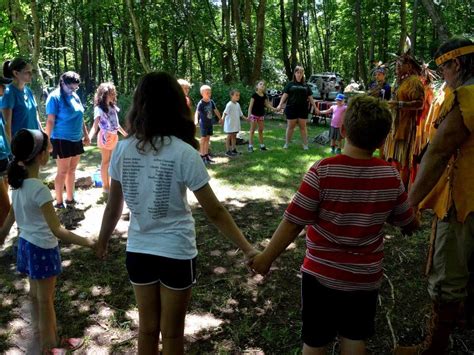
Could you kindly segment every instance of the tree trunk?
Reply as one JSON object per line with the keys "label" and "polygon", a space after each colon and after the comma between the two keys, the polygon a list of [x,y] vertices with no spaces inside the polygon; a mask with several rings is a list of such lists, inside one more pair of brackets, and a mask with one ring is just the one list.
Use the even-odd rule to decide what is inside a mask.
{"label": "tree trunk", "polygon": [[242,25],[242,21],[240,9],[240,0],[232,0],[232,5],[233,23],[235,27],[236,31],[237,43],[237,53],[238,63],[240,75],[240,80],[246,84],[250,84],[250,65],[248,57],[248,52],[249,48],[245,40]]}
{"label": "tree trunk", "polygon": [[30,0],[30,8],[33,21],[34,33],[33,39],[32,64],[33,68],[36,72],[37,76],[36,77],[38,88],[42,89],[44,86],[44,82],[43,78],[42,71],[39,65],[39,60],[41,51],[40,34],[40,24],[37,11],[37,7],[36,0]]}
{"label": "tree trunk", "polygon": [[10,11],[9,16],[11,24],[10,25],[11,31],[17,45],[20,56],[24,57],[28,57],[31,52],[31,45],[29,41],[29,37],[28,28],[25,18],[25,16],[21,8],[20,0],[10,0],[7,7]]}
{"label": "tree trunk", "polygon": [[261,73],[263,60],[264,44],[265,15],[266,9],[266,0],[260,0],[257,10],[256,17],[256,41],[255,50],[254,65],[250,82],[254,83],[261,78]]}
{"label": "tree trunk", "polygon": [[131,19],[136,45],[138,51],[140,64],[141,64],[143,69],[146,73],[151,72],[150,67],[145,55],[143,42],[142,39],[140,27],[135,15],[132,4],[132,0],[126,0],[126,2],[129,12]]}
{"label": "tree trunk", "polygon": [[411,35],[412,47],[412,53],[414,56],[416,51],[417,52],[416,44],[417,38],[417,30],[418,10],[418,0],[414,0],[413,8],[412,21]]}
{"label": "tree trunk", "polygon": [[406,4],[406,0],[400,0],[400,28],[399,49],[399,53],[402,54],[404,50],[405,43],[407,34],[407,30],[406,11],[407,13]]}
{"label": "tree trunk", "polygon": [[447,23],[443,20],[442,13],[437,10],[433,0],[421,0],[423,5],[425,8],[433,23],[435,29],[441,42],[447,41],[452,35],[445,24]]}
{"label": "tree trunk", "polygon": [[232,65],[232,49],[230,29],[230,9],[227,0],[221,0],[222,12],[222,33],[224,38],[222,66],[222,75],[224,83],[229,83],[233,80]]}
{"label": "tree trunk", "polygon": [[366,86],[367,84],[367,74],[365,58],[364,53],[364,41],[361,22],[361,0],[355,0],[355,14],[356,26],[357,42],[358,64],[359,72],[362,80]]}
{"label": "tree trunk", "polygon": [[298,64],[298,59],[297,54],[299,47],[299,36],[300,18],[299,5],[298,0],[293,0],[292,16],[291,27],[291,66],[292,72]]}
{"label": "tree trunk", "polygon": [[292,75],[293,75],[289,57],[288,48],[287,35],[287,31],[285,23],[285,17],[284,0],[280,0],[279,5],[280,3],[280,15],[281,27],[282,49],[282,55],[286,74],[288,78],[288,80],[292,80]]}

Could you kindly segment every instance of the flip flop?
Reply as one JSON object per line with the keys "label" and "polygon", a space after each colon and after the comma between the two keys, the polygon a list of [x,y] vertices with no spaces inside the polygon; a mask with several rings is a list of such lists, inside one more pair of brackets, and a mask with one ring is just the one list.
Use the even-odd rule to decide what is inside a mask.
{"label": "flip flop", "polygon": [[60,346],[65,349],[71,351],[77,350],[78,349],[84,345],[84,339],[80,338],[63,338],[61,341]]}

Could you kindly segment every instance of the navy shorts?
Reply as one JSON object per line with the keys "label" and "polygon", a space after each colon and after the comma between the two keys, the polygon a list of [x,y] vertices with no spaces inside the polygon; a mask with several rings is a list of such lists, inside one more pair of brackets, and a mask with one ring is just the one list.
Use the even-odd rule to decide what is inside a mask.
{"label": "navy shorts", "polygon": [[192,259],[183,260],[148,254],[128,252],[126,254],[126,265],[130,281],[134,285],[141,286],[159,283],[168,288],[175,290],[183,290],[192,286],[196,281],[196,257]]}
{"label": "navy shorts", "polygon": [[35,245],[20,237],[18,242],[17,257],[17,271],[24,274],[27,274],[30,279],[45,279],[60,274],[62,270],[59,246],[48,249],[42,248]]}
{"label": "navy shorts", "polygon": [[340,131],[340,128],[332,127],[331,125],[329,133],[329,138],[333,140],[341,140],[342,138]]}
{"label": "navy shorts", "polygon": [[82,140],[78,141],[74,141],[59,139],[51,139],[51,143],[53,148],[53,150],[51,154],[53,159],[57,159],[58,158],[62,159],[76,156],[84,153],[84,150]]}
{"label": "navy shorts", "polygon": [[200,129],[201,137],[212,136],[213,134],[213,126],[211,125],[200,125]]}
{"label": "navy shorts", "polygon": [[6,158],[0,160],[0,177],[7,175],[7,170],[9,162],[10,161]]}
{"label": "navy shorts", "polygon": [[321,347],[325,346],[334,340],[337,335],[352,340],[364,340],[374,334],[374,327],[378,290],[366,291],[342,291],[328,288],[320,284],[314,276],[303,272],[302,275],[302,339],[304,343],[311,347]]}

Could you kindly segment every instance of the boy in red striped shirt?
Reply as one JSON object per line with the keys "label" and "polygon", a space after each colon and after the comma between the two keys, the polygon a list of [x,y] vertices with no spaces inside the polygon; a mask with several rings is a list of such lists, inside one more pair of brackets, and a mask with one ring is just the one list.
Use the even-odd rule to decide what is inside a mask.
{"label": "boy in red striped shirt", "polygon": [[251,268],[265,275],[273,262],[298,235],[304,226],[308,226],[306,237],[307,250],[302,267],[302,326],[303,354],[325,354],[327,345],[338,335],[341,341],[341,354],[365,354],[365,339],[374,334],[374,323],[378,290],[382,281],[383,241],[382,227],[386,221],[401,228],[406,234],[418,227],[418,222],[408,203],[404,186],[396,169],[381,159],[372,156],[375,149],[381,146],[390,130],[392,119],[387,104],[367,95],[352,98],[347,109],[341,131],[347,140],[343,154],[316,162],[306,174],[299,189],[284,214],[283,219],[274,234],[268,247],[251,261]]}

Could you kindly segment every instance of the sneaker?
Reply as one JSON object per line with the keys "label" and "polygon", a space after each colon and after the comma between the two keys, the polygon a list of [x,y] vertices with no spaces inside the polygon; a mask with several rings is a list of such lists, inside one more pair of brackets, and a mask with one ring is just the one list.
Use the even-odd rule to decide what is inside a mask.
{"label": "sneaker", "polygon": [[336,154],[341,154],[342,150],[341,152],[341,148],[337,148],[336,150]]}
{"label": "sneaker", "polygon": [[241,153],[235,149],[233,151],[232,149],[232,154],[233,152],[234,156],[239,155],[241,155]]}
{"label": "sneaker", "polygon": [[334,154],[335,154],[335,148],[333,145],[331,148],[331,153]]}
{"label": "sneaker", "polygon": [[309,149],[308,145],[303,145],[303,150],[309,150]]}
{"label": "sneaker", "polygon": [[284,144],[283,149],[288,149],[288,144]]}
{"label": "sneaker", "polygon": [[57,209],[64,209],[65,207],[66,206],[62,203],[57,203],[53,206]]}
{"label": "sneaker", "polygon": [[233,152],[229,150],[230,151],[226,151],[225,155],[228,157],[233,157],[234,156]]}
{"label": "sneaker", "polygon": [[260,150],[263,151],[267,151],[268,150],[265,145],[261,146],[260,145]]}
{"label": "sneaker", "polygon": [[74,198],[71,200],[66,200],[64,201],[67,208],[72,208],[78,203]]}
{"label": "sneaker", "polygon": [[248,152],[253,152],[254,150],[253,146],[248,146]]}
{"label": "sneaker", "polygon": [[205,157],[206,161],[209,163],[214,163],[215,161],[211,159],[211,157],[208,153]]}

